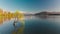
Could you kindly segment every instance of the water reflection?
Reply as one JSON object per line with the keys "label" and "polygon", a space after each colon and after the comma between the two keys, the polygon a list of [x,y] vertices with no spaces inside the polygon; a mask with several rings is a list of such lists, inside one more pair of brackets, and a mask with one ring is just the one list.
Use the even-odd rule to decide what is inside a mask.
{"label": "water reflection", "polygon": [[[24,18],[21,18],[16,21],[14,21],[13,25],[15,29],[12,33],[13,34],[23,34],[24,33],[24,29],[25,25]],[[20,25],[19,28],[17,28],[16,23],[18,23],[19,21]]]}
{"label": "water reflection", "polygon": [[[8,23],[6,22],[4,25],[4,27],[3,27],[2,26],[0,27],[0,32],[3,32],[4,34],[60,34],[60,16],[48,16],[48,17],[45,17],[45,16],[26,16],[24,19],[20,19],[21,20],[15,21],[15,20],[12,20],[11,22]],[[8,20],[7,18],[6,20]],[[4,28],[6,28],[6,30]],[[1,20],[2,20],[2,19]],[[3,19],[4,20],[4,19]],[[13,22],[12,21],[13,21]],[[7,27],[8,26],[8,27]],[[4,30],[5,30],[5,31]]]}
{"label": "water reflection", "polygon": [[2,23],[8,20],[11,20],[11,17],[10,19],[8,18],[0,18],[0,25],[4,24]]}
{"label": "water reflection", "polygon": [[58,21],[60,18],[60,16],[46,16],[48,17],[42,16],[33,16],[31,20],[31,18],[29,18],[26,20],[25,29],[25,34],[60,34],[60,25],[57,24],[60,24],[60,22]]}
{"label": "water reflection", "polygon": [[49,21],[60,22],[60,16],[35,16],[36,18],[45,19]]}

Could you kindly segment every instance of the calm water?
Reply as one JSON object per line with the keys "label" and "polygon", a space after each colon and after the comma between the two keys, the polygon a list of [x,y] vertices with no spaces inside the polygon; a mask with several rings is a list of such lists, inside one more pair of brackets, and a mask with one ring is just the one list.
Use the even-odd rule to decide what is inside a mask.
{"label": "calm water", "polygon": [[[26,16],[25,21],[24,34],[60,34],[60,16],[50,16],[46,17],[42,16],[44,17],[32,16]],[[15,26],[13,25],[14,21],[15,20],[12,20],[8,21],[2,22],[4,23],[0,25],[0,34],[13,34],[11,33],[18,30],[15,30],[21,27],[21,22],[17,22]]]}

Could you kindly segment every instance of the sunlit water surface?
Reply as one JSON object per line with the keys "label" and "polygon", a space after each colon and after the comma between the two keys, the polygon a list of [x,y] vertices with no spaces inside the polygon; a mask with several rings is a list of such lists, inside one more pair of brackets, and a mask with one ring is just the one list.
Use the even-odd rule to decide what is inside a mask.
{"label": "sunlit water surface", "polygon": [[[22,33],[27,34],[60,34],[60,16],[50,16],[46,17],[42,16],[44,17],[32,16],[26,16],[25,19],[24,23],[25,22],[24,28],[24,32]],[[14,21],[13,18],[12,20],[8,20],[4,22],[2,22],[4,23],[0,25],[0,34],[12,34],[13,31],[16,31],[16,29],[20,28],[22,24],[20,23],[22,22],[17,22],[15,26],[13,25]]]}

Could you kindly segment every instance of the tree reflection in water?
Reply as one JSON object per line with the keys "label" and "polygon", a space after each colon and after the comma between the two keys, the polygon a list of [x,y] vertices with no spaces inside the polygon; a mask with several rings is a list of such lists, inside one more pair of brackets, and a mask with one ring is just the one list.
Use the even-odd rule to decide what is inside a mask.
{"label": "tree reflection in water", "polygon": [[24,20],[20,20],[22,25],[21,24],[21,28],[20,26],[18,29],[16,25],[17,21],[14,21],[13,25],[15,29],[12,34],[24,34],[24,30],[25,24]]}

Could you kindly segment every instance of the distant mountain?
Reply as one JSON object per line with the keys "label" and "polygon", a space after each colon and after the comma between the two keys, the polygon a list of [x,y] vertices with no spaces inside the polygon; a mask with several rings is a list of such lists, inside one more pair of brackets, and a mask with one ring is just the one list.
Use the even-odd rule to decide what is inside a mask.
{"label": "distant mountain", "polygon": [[40,13],[36,13],[35,15],[60,15],[60,12],[38,12]]}
{"label": "distant mountain", "polygon": [[47,15],[47,12],[38,12],[40,13],[36,13],[35,15]]}

